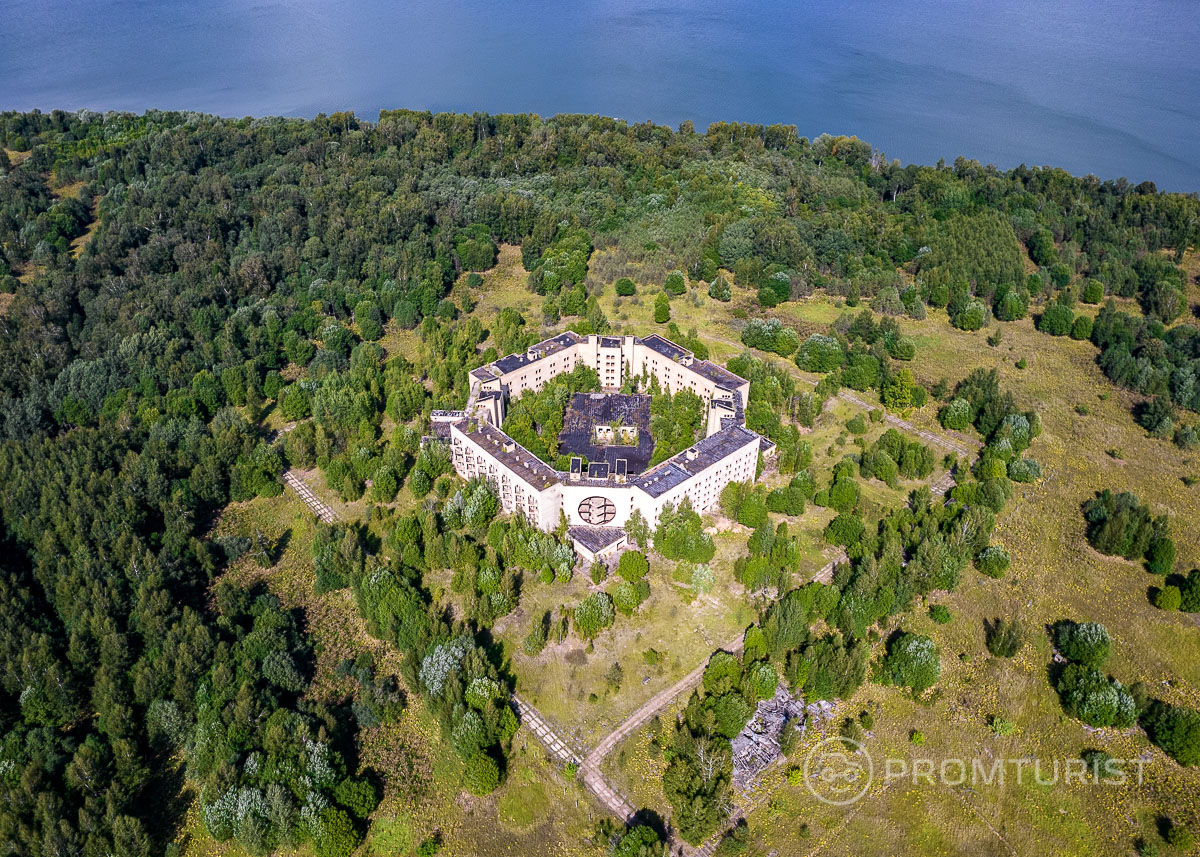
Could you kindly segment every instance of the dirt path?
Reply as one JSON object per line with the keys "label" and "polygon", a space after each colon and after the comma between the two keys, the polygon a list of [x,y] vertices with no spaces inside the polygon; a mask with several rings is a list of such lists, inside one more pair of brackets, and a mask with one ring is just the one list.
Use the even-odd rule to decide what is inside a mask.
{"label": "dirt path", "polygon": [[283,478],[286,485],[294,490],[304,502],[323,523],[332,523],[339,519],[335,511],[320,499],[304,481],[292,471],[284,471]]}
{"label": "dirt path", "polygon": [[[673,685],[661,691],[636,710],[601,741],[587,756],[584,762],[585,767],[598,768],[603,759],[624,739],[650,720],[675,699],[699,683],[707,665],[707,659]],[[721,647],[724,651],[739,652],[744,641],[741,635]]]}
{"label": "dirt path", "polygon": [[513,699],[522,726],[529,728],[538,741],[544,745],[554,758],[563,763],[570,763],[578,766],[577,779],[614,815],[627,822],[633,817],[637,810],[633,803],[606,779],[597,769],[587,767],[584,759],[572,743],[557,733],[547,720],[537,710],[515,693]]}

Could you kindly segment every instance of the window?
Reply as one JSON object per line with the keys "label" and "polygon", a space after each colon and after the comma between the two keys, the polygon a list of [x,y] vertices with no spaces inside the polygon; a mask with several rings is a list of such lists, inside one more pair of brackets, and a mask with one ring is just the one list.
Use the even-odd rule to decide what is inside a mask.
{"label": "window", "polygon": [[596,525],[603,525],[612,521],[616,514],[616,507],[610,499],[600,496],[587,497],[579,504],[578,515],[586,523]]}

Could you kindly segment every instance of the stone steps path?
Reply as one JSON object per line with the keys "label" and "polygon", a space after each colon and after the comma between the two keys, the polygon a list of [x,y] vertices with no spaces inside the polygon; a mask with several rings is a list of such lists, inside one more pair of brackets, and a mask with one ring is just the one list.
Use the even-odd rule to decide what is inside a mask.
{"label": "stone steps path", "polygon": [[305,481],[290,470],[283,472],[283,480],[288,487],[292,488],[307,506],[312,510],[319,520],[325,523],[333,523],[340,519],[335,511],[315,494]]}

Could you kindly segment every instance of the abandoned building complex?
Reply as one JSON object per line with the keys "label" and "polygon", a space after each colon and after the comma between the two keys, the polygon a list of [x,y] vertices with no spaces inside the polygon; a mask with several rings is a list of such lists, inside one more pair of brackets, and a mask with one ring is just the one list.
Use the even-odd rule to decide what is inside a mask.
{"label": "abandoned building complex", "polygon": [[[432,416],[435,432],[449,442],[454,470],[464,478],[484,477],[494,485],[506,513],[520,512],[542,530],[553,530],[565,514],[576,551],[587,561],[620,548],[625,542],[624,524],[637,509],[653,527],[666,504],[678,505],[686,496],[698,512],[714,508],[725,485],[754,478],[759,452],[773,452],[773,444],[744,426],[750,382],[659,336],[584,336],[566,332],[471,371],[469,402],[466,411],[438,411]],[[569,471],[558,471],[516,443],[501,430],[508,401],[526,391],[539,389],[558,374],[570,372],[581,363],[595,370],[606,393],[575,394],[564,423],[562,452],[571,456]],[[649,432],[649,397],[615,392],[630,377],[656,378],[660,389],[673,394],[686,389],[701,397],[706,411],[705,437],[689,448],[652,467],[647,467],[654,447]]]}

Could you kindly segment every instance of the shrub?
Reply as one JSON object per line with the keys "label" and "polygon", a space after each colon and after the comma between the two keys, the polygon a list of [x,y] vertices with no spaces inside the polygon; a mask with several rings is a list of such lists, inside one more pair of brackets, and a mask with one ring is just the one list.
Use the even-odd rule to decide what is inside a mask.
{"label": "shrub", "polygon": [[994,735],[1002,737],[1010,736],[1016,732],[1016,725],[1011,721],[997,715],[993,715],[990,719],[989,725]]}
{"label": "shrub", "polygon": [[1101,281],[1093,279],[1089,279],[1084,288],[1081,298],[1082,302],[1088,304],[1099,304],[1104,298],[1104,286]]}
{"label": "shrub", "polygon": [[1200,712],[1180,706],[1155,703],[1145,721],[1148,733],[1155,744],[1180,764],[1186,766],[1200,765]]}
{"label": "shrub", "polygon": [[954,327],[968,331],[976,331],[986,326],[991,317],[988,307],[978,300],[972,300],[967,302],[959,312],[951,320]]}
{"label": "shrub", "polygon": [[1054,336],[1064,336],[1070,333],[1074,319],[1074,314],[1070,307],[1058,302],[1048,305],[1038,320],[1037,329]]}
{"label": "shrub", "polygon": [[1132,697],[1120,682],[1105,677],[1099,670],[1077,663],[1071,663],[1064,669],[1056,684],[1064,709],[1068,714],[1093,727],[1128,727],[1134,723],[1136,708]]}
{"label": "shrub", "polygon": [[1071,328],[1070,335],[1072,339],[1077,341],[1088,340],[1091,338],[1093,327],[1093,320],[1089,317],[1085,315],[1080,315],[1075,318]]}
{"label": "shrub", "polygon": [[660,292],[655,299],[654,308],[654,322],[661,324],[666,324],[670,319],[670,311],[669,298],[665,292]]}
{"label": "shrub", "polygon": [[848,547],[856,544],[861,540],[865,530],[865,526],[861,519],[852,514],[838,514],[826,527],[824,531],[824,538],[828,543]]}
{"label": "shrub", "polygon": [[663,846],[658,833],[651,827],[644,825],[636,825],[623,834],[611,852],[613,857],[659,857],[663,852]]}
{"label": "shrub", "polygon": [[[1155,539],[1165,538],[1167,529],[1167,516],[1154,517],[1147,506],[1141,504],[1136,495],[1126,492],[1115,494],[1106,489],[1084,504],[1083,511],[1087,524],[1087,537],[1090,544],[1101,553],[1120,556],[1132,560],[1145,557]],[[1163,552],[1167,551],[1166,545],[1160,545],[1158,551]]]}
{"label": "shrub", "polygon": [[682,271],[674,270],[666,277],[663,284],[663,288],[666,293],[673,296],[679,296],[684,295],[687,289],[686,280]]}
{"label": "shrub", "polygon": [[613,623],[615,616],[613,600],[607,593],[599,592],[590,595],[577,605],[574,612],[576,630],[583,639],[591,640],[606,628],[610,627]]}
{"label": "shrub", "polygon": [[953,430],[964,430],[970,427],[972,420],[972,410],[970,402],[963,398],[956,398],[939,411],[939,420],[943,427]]}
{"label": "shrub", "polygon": [[379,795],[374,785],[369,780],[358,778],[346,778],[336,788],[334,794],[336,800],[356,817],[362,819],[367,818],[379,804]]}
{"label": "shrub", "polygon": [[1190,851],[1194,848],[1196,839],[1193,833],[1187,828],[1172,820],[1166,836],[1167,844],[1181,852],[1186,852]]}
{"label": "shrub", "polygon": [[867,429],[865,420],[862,414],[858,414],[847,422],[846,426],[848,431],[855,435],[861,435],[866,433]]}
{"label": "shrub", "polygon": [[633,584],[627,580],[623,580],[613,588],[612,596],[614,608],[625,615],[631,615],[649,596],[649,583],[643,580]]}
{"label": "shrub", "polygon": [[1181,592],[1181,604],[1179,609],[1185,612],[1200,612],[1200,569],[1193,569],[1183,581],[1179,588]]}
{"label": "shrub", "polygon": [[357,848],[361,841],[361,836],[350,818],[343,810],[333,807],[328,807],[321,812],[318,829],[313,838],[316,854],[320,857],[349,857]]}
{"label": "shrub", "polygon": [[1010,565],[1010,556],[1006,550],[998,545],[989,545],[975,557],[975,565],[980,572],[992,578],[1002,578],[1005,574]]}
{"label": "shrub", "polygon": [[626,580],[635,583],[645,577],[649,570],[649,564],[645,555],[637,551],[625,551],[620,557],[617,570],[618,574]]}
{"label": "shrub", "polygon": [[1111,639],[1106,629],[1102,624],[1094,622],[1075,623],[1071,622],[1062,622],[1057,625],[1055,638],[1058,649],[1068,659],[1084,666],[1094,668],[1104,663],[1111,653]]}
{"label": "shrub", "polygon": [[829,489],[828,498],[828,505],[841,513],[851,512],[857,507],[860,497],[860,489],[857,483],[851,478],[843,476],[836,479]]}
{"label": "shrub", "polygon": [[936,683],[940,674],[940,661],[937,648],[929,637],[910,633],[903,633],[892,641],[881,665],[885,675],[894,684],[910,688],[914,694],[919,695]]}
{"label": "shrub", "polygon": [[1157,608],[1167,611],[1174,611],[1180,609],[1182,602],[1181,588],[1167,585],[1158,590],[1154,597],[1154,603]]}
{"label": "shrub", "polygon": [[840,342],[834,337],[823,334],[813,334],[808,337],[800,347],[795,359],[798,366],[802,369],[813,372],[829,372],[839,367],[844,363],[845,356]]}
{"label": "shrub", "polygon": [[619,296],[625,297],[634,295],[636,292],[636,287],[634,281],[628,277],[622,277],[615,282],[615,293]]}
{"label": "shrub", "polygon": [[999,618],[990,623],[985,622],[985,641],[988,651],[995,656],[1009,658],[1013,657],[1024,646],[1024,629],[1019,619],[1015,618],[1011,619]]}
{"label": "shrub", "polygon": [[1176,557],[1176,549],[1172,540],[1164,536],[1153,539],[1146,553],[1146,568],[1150,573],[1158,575],[1167,575],[1173,570]]}
{"label": "shrub", "polygon": [[526,655],[534,658],[544,650],[547,641],[550,619],[550,614],[548,611],[535,618],[528,633],[523,642],[523,649]]}
{"label": "shrub", "polygon": [[499,784],[499,770],[497,762],[484,752],[477,752],[466,761],[463,778],[464,784],[473,795],[481,796],[489,794],[495,790]]}
{"label": "shrub", "polygon": [[728,302],[731,298],[731,291],[730,284],[723,276],[719,276],[710,283],[708,291],[709,296],[717,301]]}
{"label": "shrub", "polygon": [[929,612],[930,617],[938,624],[946,624],[951,621],[952,615],[949,609],[943,605],[938,604],[930,607]]}
{"label": "shrub", "polygon": [[1013,481],[1020,483],[1031,483],[1042,477],[1042,470],[1039,462],[1029,458],[1021,458],[1010,461],[1007,466],[1007,477]]}

